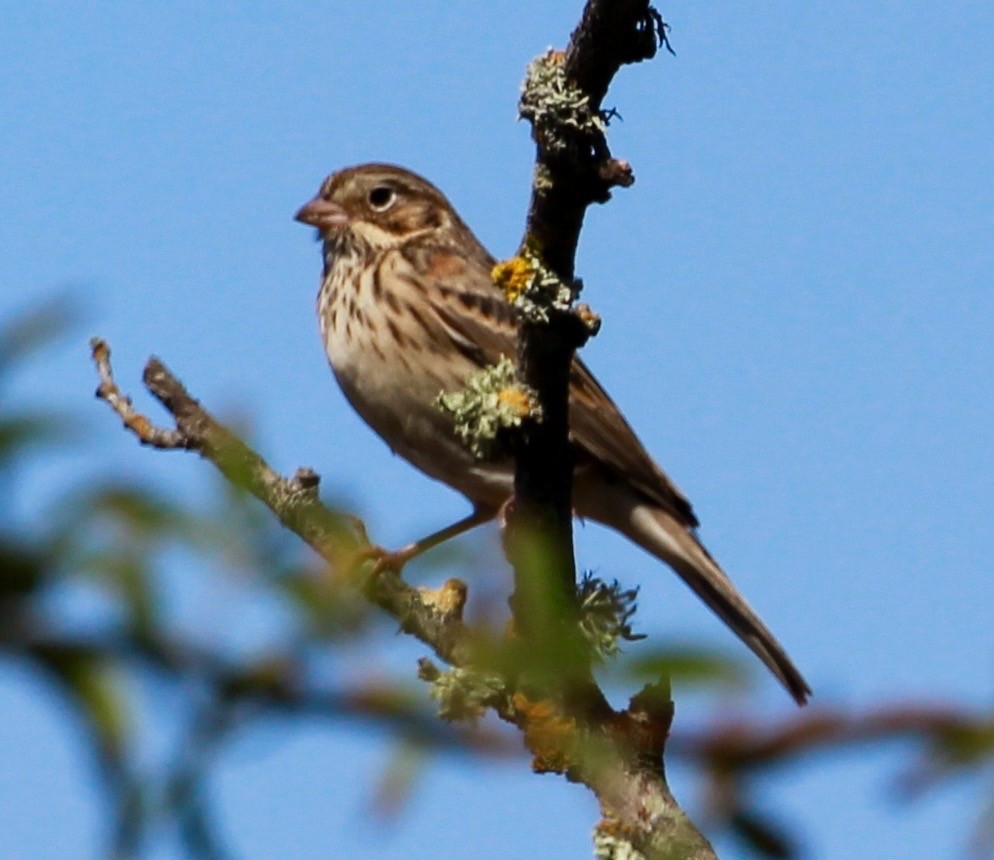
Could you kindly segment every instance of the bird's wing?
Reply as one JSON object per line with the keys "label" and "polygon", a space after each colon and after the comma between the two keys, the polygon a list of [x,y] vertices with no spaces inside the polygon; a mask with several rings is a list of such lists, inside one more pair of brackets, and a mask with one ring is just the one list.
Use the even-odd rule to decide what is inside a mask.
{"label": "bird's wing", "polygon": [[[454,347],[481,367],[495,363],[502,354],[514,358],[516,347],[516,314],[490,276],[491,259],[482,252],[479,259],[460,256],[447,247],[422,250],[416,265],[438,320]],[[613,477],[629,483],[643,493],[649,501],[666,510],[689,529],[699,524],[688,500],[652,459],[620,411],[581,360],[576,358],[571,372],[570,415],[571,435],[578,452],[578,465],[589,465],[591,461]]]}
{"label": "bird's wing", "polygon": [[699,523],[687,498],[652,459],[618,408],[580,358],[574,358],[570,384],[570,424],[571,434],[580,451],[592,458],[613,475],[629,483],[646,495],[648,499],[671,514],[686,527],[694,529]]}

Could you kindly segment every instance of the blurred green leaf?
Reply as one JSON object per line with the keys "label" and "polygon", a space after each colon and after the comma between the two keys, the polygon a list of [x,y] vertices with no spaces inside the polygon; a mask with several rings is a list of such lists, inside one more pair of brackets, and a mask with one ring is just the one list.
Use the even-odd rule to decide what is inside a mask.
{"label": "blurred green leaf", "polygon": [[386,817],[396,816],[410,799],[416,784],[424,772],[429,757],[424,747],[405,739],[396,745],[391,756],[378,781],[373,798],[373,808],[380,815]]}
{"label": "blurred green leaf", "polygon": [[277,579],[276,585],[281,589],[305,624],[307,632],[322,639],[348,637],[354,639],[370,626],[371,620],[375,617],[373,608],[344,577],[337,577],[306,568],[299,568]]}
{"label": "blurred green leaf", "polygon": [[742,843],[758,856],[780,860],[789,860],[799,855],[798,848],[792,839],[780,825],[773,822],[767,817],[750,810],[741,810],[732,816],[729,825],[732,832]]}
{"label": "blurred green leaf", "polygon": [[103,517],[125,529],[129,539],[144,541],[150,538],[179,537],[192,541],[200,538],[203,531],[201,518],[182,505],[151,489],[131,484],[108,483],[83,490],[67,509],[69,515],[65,523],[70,526],[80,523],[88,523],[96,518]]}
{"label": "blurred green leaf", "polygon": [[665,647],[654,650],[647,654],[625,661],[623,665],[623,673],[628,677],[641,682],[651,682],[663,677],[667,678],[674,684],[744,689],[749,687],[751,675],[743,664],[721,652],[683,647]]}
{"label": "blurred green leaf", "polygon": [[42,644],[34,646],[31,653],[52,673],[64,683],[64,689],[71,695],[90,730],[102,763],[113,773],[125,772],[124,761],[134,722],[129,704],[123,690],[122,677],[110,660],[91,649],[77,645]]}
{"label": "blurred green leaf", "polygon": [[945,761],[946,766],[969,767],[983,763],[987,760],[994,758],[994,719],[988,721],[952,726],[947,730],[939,733],[934,742],[935,747]]}
{"label": "blurred green leaf", "polygon": [[9,535],[0,534],[0,600],[6,597],[25,595],[34,590],[43,579],[48,563],[47,559],[29,547],[21,545],[17,539]]}
{"label": "blurred green leaf", "polygon": [[74,434],[67,418],[53,413],[27,412],[0,417],[0,468],[6,467],[17,458],[31,449],[71,439]]}
{"label": "blurred green leaf", "polygon": [[4,382],[6,376],[14,365],[68,332],[72,324],[80,316],[80,309],[77,302],[69,293],[63,292],[51,298],[44,303],[22,312],[17,318],[0,328],[0,386]]}

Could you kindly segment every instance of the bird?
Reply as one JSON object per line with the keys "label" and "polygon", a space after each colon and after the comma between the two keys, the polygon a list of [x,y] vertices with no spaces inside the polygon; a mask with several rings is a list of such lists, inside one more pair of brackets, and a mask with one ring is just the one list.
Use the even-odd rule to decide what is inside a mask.
{"label": "bird", "polygon": [[[296,221],[315,227],[322,247],[323,266],[317,300],[319,325],[328,360],[342,392],[355,411],[394,451],[426,475],[448,485],[469,499],[474,509],[466,518],[398,552],[394,558],[398,563],[494,517],[513,494],[513,460],[478,460],[457,436],[452,418],[437,405],[440,393],[461,391],[473,374],[515,354],[518,316],[491,274],[496,263],[440,190],[421,176],[393,164],[369,163],[340,169],[325,179],[316,196],[296,212]],[[702,600],[761,660],[799,705],[806,702],[812,690],[786,652],[697,537],[698,520],[687,498],[651,457],[611,398],[578,357],[573,360],[569,379],[570,440],[574,456],[574,514],[616,530],[673,569]]]}

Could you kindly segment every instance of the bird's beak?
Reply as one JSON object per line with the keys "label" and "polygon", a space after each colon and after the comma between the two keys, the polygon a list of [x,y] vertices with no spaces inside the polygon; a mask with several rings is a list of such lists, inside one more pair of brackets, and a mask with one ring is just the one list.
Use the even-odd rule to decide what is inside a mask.
{"label": "bird's beak", "polygon": [[295,220],[315,227],[324,232],[342,226],[348,222],[348,216],[345,210],[337,204],[322,197],[317,197],[304,205],[295,215]]}

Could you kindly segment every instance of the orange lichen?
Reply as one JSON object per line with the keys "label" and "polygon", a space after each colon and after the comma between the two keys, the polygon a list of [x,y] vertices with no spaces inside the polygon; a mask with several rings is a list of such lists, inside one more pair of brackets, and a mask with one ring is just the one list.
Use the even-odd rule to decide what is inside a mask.
{"label": "orange lichen", "polygon": [[512,696],[512,703],[523,731],[526,744],[533,755],[532,768],[537,773],[553,772],[564,773],[574,764],[578,728],[575,720],[566,717],[549,701],[532,701],[524,693],[518,692]]}
{"label": "orange lichen", "polygon": [[151,437],[153,428],[148,418],[140,414],[135,414],[128,424],[131,428],[141,440],[146,440]]}
{"label": "orange lichen", "polygon": [[602,818],[596,825],[597,831],[613,838],[618,839],[626,839],[631,837],[632,833],[632,828],[626,826],[621,822],[615,819],[607,818]]}
{"label": "orange lichen", "polygon": [[534,398],[526,391],[519,387],[509,387],[501,390],[498,395],[498,401],[500,405],[508,409],[515,415],[521,418],[525,418],[532,414],[535,408]]}

